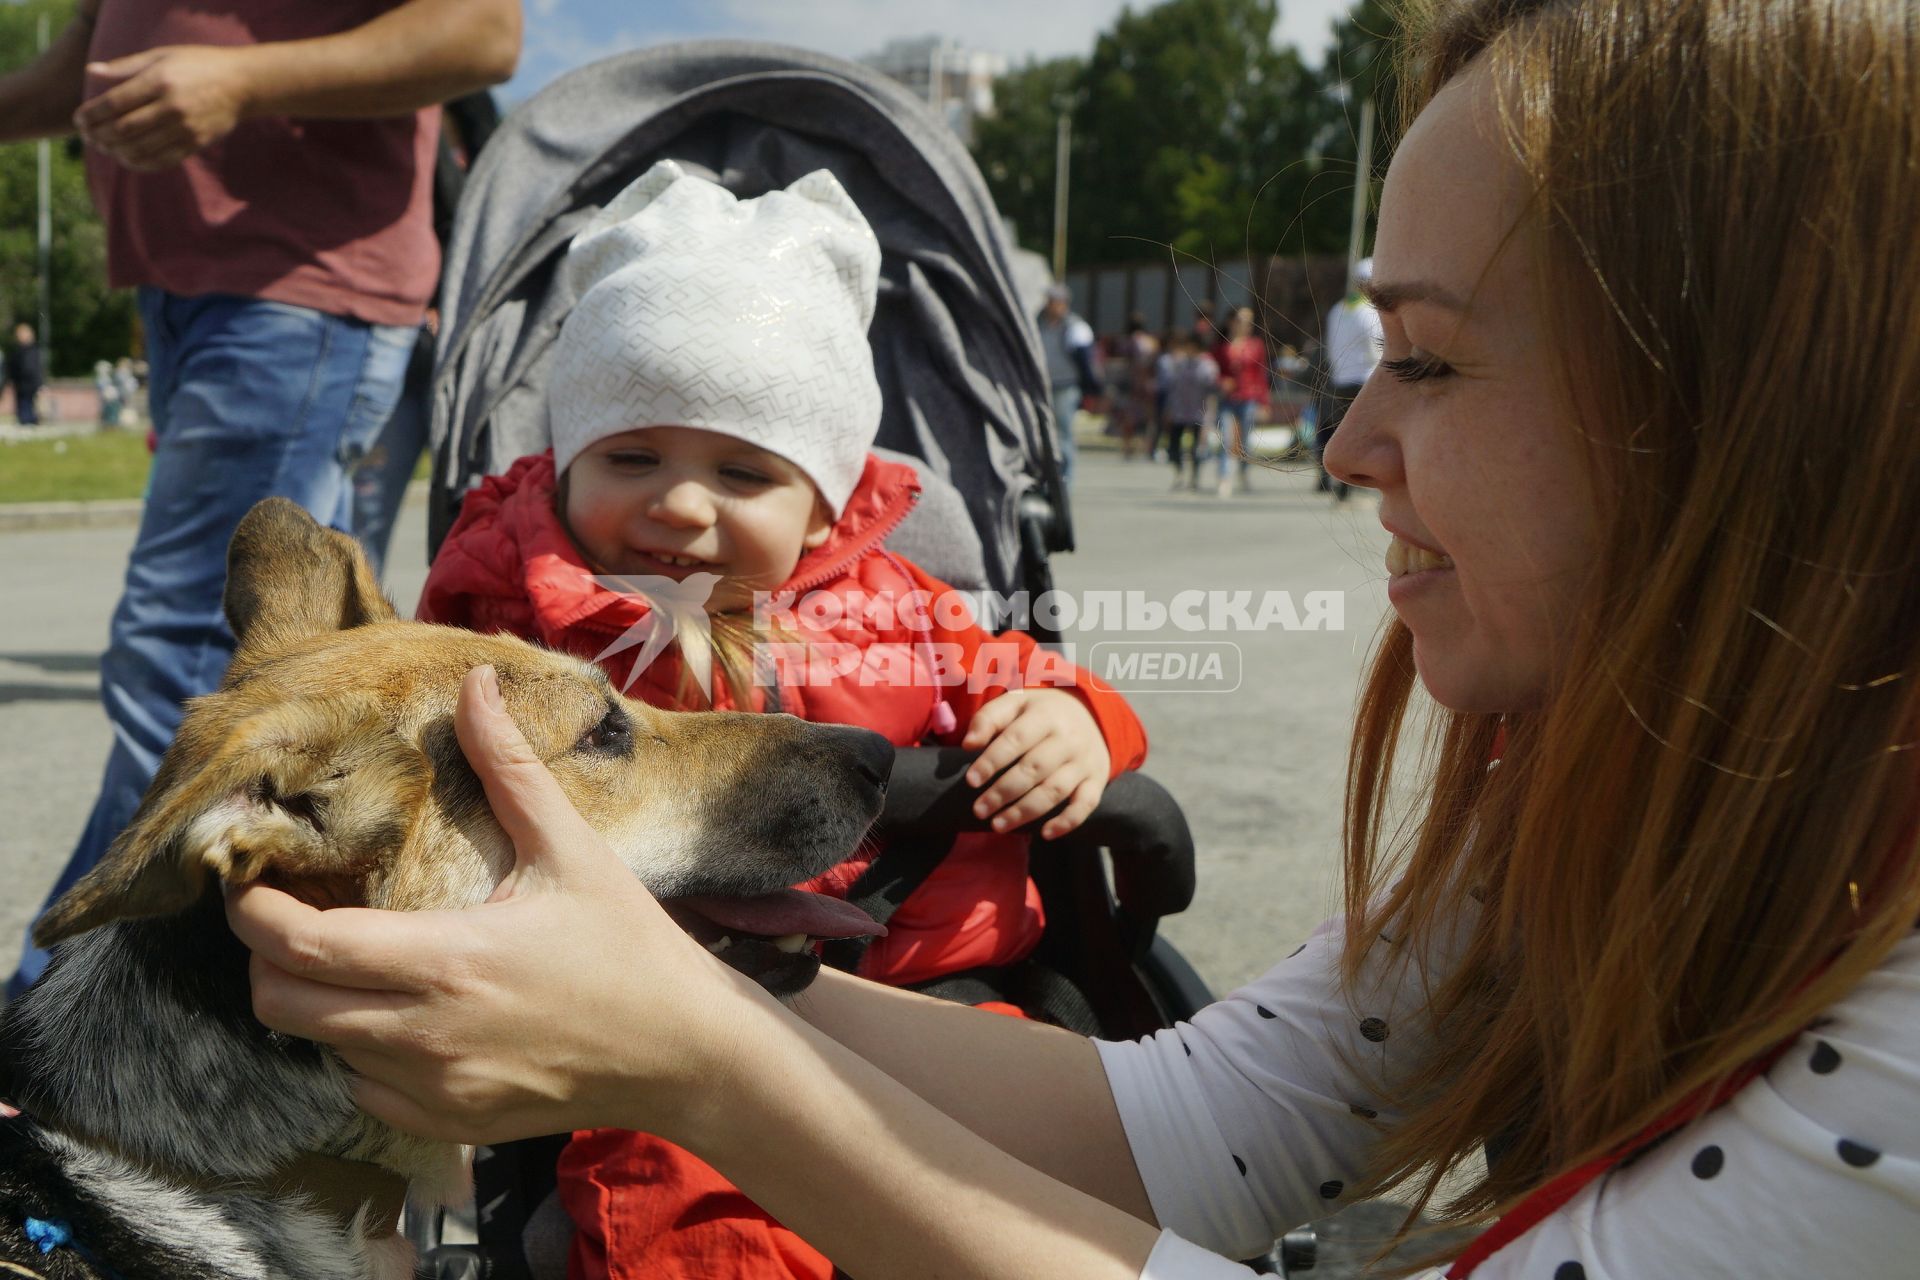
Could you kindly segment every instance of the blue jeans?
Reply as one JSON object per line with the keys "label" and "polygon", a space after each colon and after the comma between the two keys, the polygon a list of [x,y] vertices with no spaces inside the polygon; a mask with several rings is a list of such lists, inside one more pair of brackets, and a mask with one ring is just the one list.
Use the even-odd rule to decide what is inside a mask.
{"label": "blue jeans", "polygon": [[[240,519],[258,501],[277,494],[298,502],[323,523],[347,529],[351,494],[345,463],[365,452],[394,407],[414,339],[413,327],[379,326],[286,304],[226,295],[186,297],[142,287],[138,300],[151,365],[150,410],[157,442],[143,515],[101,666],[101,697],[115,737],[98,798],[80,841],[48,899],[49,904],[96,864],[131,818],[182,718],[184,701],[217,688],[235,643],[221,611],[228,543]],[[9,1000],[39,975],[48,957],[28,942],[7,991]]]}
{"label": "blue jeans", "polygon": [[353,490],[351,532],[360,542],[377,577],[383,573],[394,527],[418,461],[427,444],[431,419],[433,335],[423,327],[418,333],[395,409],[362,459],[348,460]]}
{"label": "blue jeans", "polygon": [[1218,474],[1223,481],[1229,476],[1231,462],[1237,459],[1239,473],[1244,477],[1249,465],[1251,432],[1257,424],[1260,406],[1256,401],[1249,399],[1222,400],[1219,408],[1218,423],[1220,442],[1218,458]]}
{"label": "blue jeans", "polygon": [[1071,484],[1077,453],[1077,447],[1073,433],[1073,424],[1083,398],[1079,384],[1053,388],[1051,393],[1055,415],[1057,438],[1060,450],[1060,471],[1063,484]]}

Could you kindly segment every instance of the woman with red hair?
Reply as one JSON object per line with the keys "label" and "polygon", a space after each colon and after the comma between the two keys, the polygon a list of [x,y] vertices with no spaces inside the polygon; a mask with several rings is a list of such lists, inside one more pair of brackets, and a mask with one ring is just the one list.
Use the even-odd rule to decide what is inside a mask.
{"label": "woman with red hair", "polygon": [[1920,719],[1920,436],[1920,26],[1905,0],[1472,0],[1414,22],[1401,77],[1412,104],[1382,197],[1372,293],[1386,350],[1327,451],[1334,477],[1379,492],[1393,613],[1362,693],[1348,779],[1345,911],[1264,976],[1183,1024],[1137,1044],[1100,1044],[827,975],[789,1012],[707,961],[582,831],[476,673],[461,724],[496,807],[539,876],[509,900],[446,920],[308,910],[270,891],[247,890],[230,912],[256,953],[255,1005],[268,1024],[335,1043],[365,1075],[362,1103],[404,1127],[476,1141],[604,1122],[651,1126],[687,1141],[851,1274],[1223,1278],[1285,1228],[1390,1188],[1486,1233],[1445,1274],[1491,1280],[1912,1275],[1920,1249],[1920,874],[1915,815]]}

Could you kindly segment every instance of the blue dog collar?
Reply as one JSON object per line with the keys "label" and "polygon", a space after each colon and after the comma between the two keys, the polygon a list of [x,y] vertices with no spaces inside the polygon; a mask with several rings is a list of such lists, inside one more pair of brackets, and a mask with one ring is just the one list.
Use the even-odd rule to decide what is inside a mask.
{"label": "blue dog collar", "polygon": [[46,1255],[58,1248],[69,1248],[110,1280],[123,1280],[118,1272],[106,1266],[85,1247],[74,1239],[70,1225],[64,1221],[27,1217],[24,1223],[24,1229],[29,1242],[37,1245],[41,1254]]}
{"label": "blue dog collar", "polygon": [[58,1221],[51,1221],[28,1217],[25,1221],[25,1231],[30,1243],[36,1244],[43,1255],[50,1253],[54,1248],[72,1245],[72,1233],[68,1224]]}

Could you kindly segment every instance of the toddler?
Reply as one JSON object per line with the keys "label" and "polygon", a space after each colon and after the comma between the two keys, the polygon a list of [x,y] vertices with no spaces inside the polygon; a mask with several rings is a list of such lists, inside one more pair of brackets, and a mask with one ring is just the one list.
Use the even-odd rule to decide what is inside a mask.
{"label": "toddler", "polygon": [[[871,455],[882,406],[866,336],[875,303],[881,250],[855,204],[825,170],[748,201],[663,161],[627,189],[575,238],[559,277],[577,301],[557,341],[549,383],[552,451],[520,460],[470,493],[428,577],[421,619],[513,634],[601,663],[616,687],[659,707],[771,710],[877,730],[898,746],[959,745],[982,750],[967,779],[986,787],[975,808],[1000,834],[963,835],[864,955],[860,973],[898,986],[1023,959],[1044,927],[1019,828],[1050,813],[1039,834],[1056,839],[1086,819],[1112,776],[1141,764],[1147,747],[1141,723],[1117,693],[1017,632],[993,637],[951,607],[958,595],[883,545],[919,492],[913,469]],[[830,1278],[833,1267],[690,1154],[651,1136],[606,1130],[576,1135],[561,1163],[561,1195],[578,1228],[570,1270],[573,1277]],[[868,850],[803,887],[843,896],[872,858]]]}

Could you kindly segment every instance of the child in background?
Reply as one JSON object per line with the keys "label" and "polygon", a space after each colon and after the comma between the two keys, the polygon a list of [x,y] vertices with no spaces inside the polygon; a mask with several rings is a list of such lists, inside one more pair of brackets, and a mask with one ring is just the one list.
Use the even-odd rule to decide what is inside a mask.
{"label": "child in background", "polygon": [[112,364],[105,360],[97,360],[94,369],[94,387],[98,401],[98,423],[103,428],[117,427],[121,421],[122,401],[120,389],[113,376]]}
{"label": "child in background", "polygon": [[1194,490],[1198,488],[1203,426],[1213,415],[1212,405],[1220,383],[1220,371],[1213,359],[1201,349],[1193,332],[1183,331],[1173,335],[1173,347],[1164,376],[1166,435],[1169,457],[1174,469],[1174,490],[1182,488],[1183,444],[1185,440],[1190,467],[1184,487]]}
{"label": "child in background", "polygon": [[[512,633],[602,664],[616,687],[662,708],[768,710],[877,730],[901,747],[929,742],[984,749],[968,777],[977,786],[1000,775],[975,807],[1001,834],[966,836],[898,910],[859,966],[863,976],[901,986],[1024,958],[1044,927],[1020,826],[1051,813],[1040,834],[1063,836],[1093,811],[1109,778],[1143,762],[1145,731],[1119,694],[1015,632],[995,637],[936,608],[910,608],[914,593],[952,597],[950,589],[882,546],[919,492],[913,470],[870,454],[882,407],[866,335],[875,305],[880,249],[857,207],[826,171],[747,202],[664,161],[628,188],[574,240],[562,272],[578,301],[559,337],[548,391],[554,449],[520,461],[471,492],[431,571],[419,609],[422,620]],[[576,1135],[561,1163],[561,1195],[577,1226],[572,1277],[829,1278],[833,1267],[689,1153],[650,1136],[605,1129]],[[755,604],[769,593],[798,595],[800,606],[781,612],[775,653],[811,646],[834,655],[832,664],[765,662]],[[805,886],[843,896],[873,856],[867,851]],[[641,668],[634,657],[664,614],[678,641]],[[824,595],[849,607],[815,612],[805,603]],[[689,599],[712,628],[685,625]]]}

